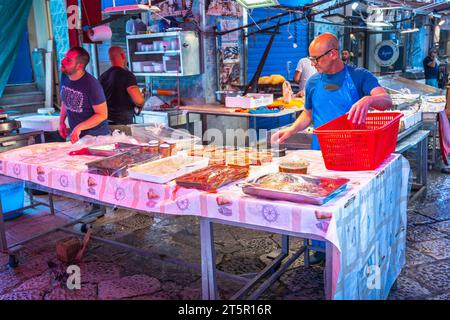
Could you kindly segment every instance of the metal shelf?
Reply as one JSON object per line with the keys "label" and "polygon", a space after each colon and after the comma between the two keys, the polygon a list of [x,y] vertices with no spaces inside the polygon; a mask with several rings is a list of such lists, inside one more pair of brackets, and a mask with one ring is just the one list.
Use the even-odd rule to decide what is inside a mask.
{"label": "metal shelf", "polygon": [[140,72],[139,72],[132,72],[137,76],[165,76],[169,77],[184,76],[182,73],[171,72],[159,73]]}
{"label": "metal shelf", "polygon": [[127,38],[130,39],[137,39],[150,38],[176,37],[180,35],[183,31],[173,31],[171,32],[166,32],[154,33],[146,34],[132,35],[128,35]]}
{"label": "metal shelf", "polygon": [[[141,68],[131,68],[133,73],[138,76],[157,77],[182,77],[201,74],[200,62],[200,43],[198,33],[191,31],[179,31],[175,32],[127,36],[127,56],[130,66],[133,66],[133,63],[152,62],[159,62],[164,65],[164,70],[171,70],[175,69],[171,61],[165,61],[169,58],[178,60],[178,73],[174,72],[154,71],[145,71]],[[153,51],[142,51],[143,47],[135,53],[138,41],[148,43],[155,39],[161,38],[170,37],[177,39],[178,45],[176,50],[171,50],[171,46],[165,46],[165,50],[160,50],[164,47],[157,46]]]}
{"label": "metal shelf", "polygon": [[398,134],[397,141],[398,142],[407,137],[411,134],[418,130],[422,127],[423,122],[421,121],[412,126],[402,132]]}
{"label": "metal shelf", "polygon": [[139,52],[135,52],[132,54],[138,55],[155,54],[179,54],[180,52],[180,50],[169,50],[165,51],[155,51]]}

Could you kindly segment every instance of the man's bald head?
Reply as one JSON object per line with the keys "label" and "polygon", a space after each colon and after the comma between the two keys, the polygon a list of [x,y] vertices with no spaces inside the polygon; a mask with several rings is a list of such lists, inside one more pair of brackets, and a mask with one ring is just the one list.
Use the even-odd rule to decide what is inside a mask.
{"label": "man's bald head", "polygon": [[120,47],[116,46],[111,46],[108,52],[109,54],[109,58],[111,62],[111,65],[114,66],[125,67],[126,65],[126,58],[124,50]]}
{"label": "man's bald head", "polygon": [[311,43],[309,47],[309,54],[312,62],[314,66],[319,73],[323,73],[332,74],[339,70],[343,68],[343,64],[338,50],[340,45],[336,36],[330,33],[325,33],[316,37]]}
{"label": "man's bald head", "polygon": [[336,36],[330,33],[325,33],[316,37],[311,43],[309,47],[309,50],[314,49],[314,51],[318,51],[317,50],[325,52],[331,49],[337,49],[338,51],[339,44],[338,40]]}

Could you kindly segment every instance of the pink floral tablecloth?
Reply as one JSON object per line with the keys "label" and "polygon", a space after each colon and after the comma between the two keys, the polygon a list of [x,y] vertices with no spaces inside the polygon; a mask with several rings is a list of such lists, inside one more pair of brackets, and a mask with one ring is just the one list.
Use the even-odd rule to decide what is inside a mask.
{"label": "pink floral tablecloth", "polygon": [[[333,291],[335,299],[385,299],[393,283],[400,272],[405,260],[407,195],[408,191],[409,164],[401,155],[392,154],[376,171],[352,172],[327,171],[324,165],[321,152],[308,150],[294,151],[310,162],[308,174],[332,177],[344,177],[350,179],[347,191],[321,206],[263,199],[246,196],[239,187],[234,184],[223,187],[216,193],[209,193],[191,189],[177,188],[173,181],[167,184],[158,184],[126,178],[109,177],[88,173],[85,163],[100,158],[92,156],[68,156],[69,152],[80,148],[67,143],[50,143],[35,145],[0,153],[0,174],[28,181],[116,205],[144,211],[178,215],[193,215],[306,234],[310,234],[329,240],[337,249],[333,266]],[[251,168],[250,178],[278,170],[276,159],[272,164]],[[381,271],[374,286],[367,284],[374,279],[375,271]]]}

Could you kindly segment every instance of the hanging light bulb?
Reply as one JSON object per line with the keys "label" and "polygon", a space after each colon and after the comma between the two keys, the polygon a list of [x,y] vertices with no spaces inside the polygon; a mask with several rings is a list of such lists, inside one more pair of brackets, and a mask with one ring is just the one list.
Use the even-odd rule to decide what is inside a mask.
{"label": "hanging light bulb", "polygon": [[445,19],[441,19],[438,24],[439,26],[443,26],[441,25],[445,24],[446,20]]}
{"label": "hanging light bulb", "polygon": [[293,48],[297,48],[298,47],[297,43],[294,42],[293,44]]}
{"label": "hanging light bulb", "polygon": [[358,8],[359,4],[358,2],[354,2],[351,6],[352,10],[356,10]]}

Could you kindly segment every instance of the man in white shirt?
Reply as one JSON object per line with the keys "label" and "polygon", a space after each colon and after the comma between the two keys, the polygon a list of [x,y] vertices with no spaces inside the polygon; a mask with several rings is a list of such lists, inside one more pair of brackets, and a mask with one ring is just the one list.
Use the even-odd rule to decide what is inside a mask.
{"label": "man in white shirt", "polygon": [[296,95],[301,97],[304,96],[304,90],[308,79],[317,72],[317,71],[313,65],[311,64],[311,60],[306,57],[299,60],[294,76],[294,82],[295,82],[299,84],[299,91]]}

